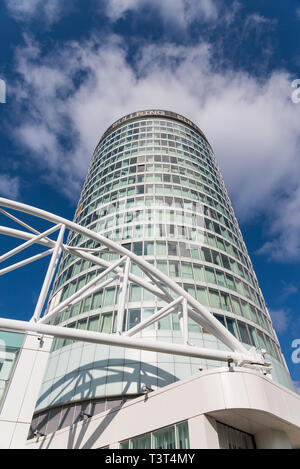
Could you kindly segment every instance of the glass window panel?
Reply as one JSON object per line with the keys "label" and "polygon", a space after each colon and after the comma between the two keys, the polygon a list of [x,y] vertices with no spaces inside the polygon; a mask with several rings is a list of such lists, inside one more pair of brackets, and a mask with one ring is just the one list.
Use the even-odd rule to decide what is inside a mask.
{"label": "glass window panel", "polygon": [[87,312],[90,308],[91,300],[91,296],[88,297],[83,300],[83,305],[82,312]]}
{"label": "glass window panel", "polygon": [[106,314],[102,314],[100,320],[100,332],[107,333],[111,333],[112,319],[112,313],[104,313]]}
{"label": "glass window panel", "polygon": [[103,304],[104,308],[105,306],[109,306],[114,305],[114,301],[115,287],[113,287],[105,290],[105,295]]}
{"label": "glass window panel", "polygon": [[212,256],[213,263],[217,265],[222,266],[221,259],[221,257],[219,253],[215,251],[212,250],[211,252]]}
{"label": "glass window panel", "polygon": [[196,287],[198,300],[201,304],[208,306],[209,305],[208,300],[207,288],[198,286]]}
{"label": "glass window panel", "polygon": [[204,277],[203,268],[201,265],[193,264],[194,274],[194,276],[195,280],[202,281],[204,281]]}
{"label": "glass window panel", "polygon": [[158,329],[165,329],[170,330],[171,328],[171,319],[170,315],[163,317],[162,319],[158,321]]}
{"label": "glass window panel", "polygon": [[241,338],[242,342],[246,343],[250,345],[252,345],[251,344],[248,333],[246,325],[238,321],[238,325]]}
{"label": "glass window panel", "polygon": [[131,309],[129,310],[128,319],[128,329],[130,329],[138,324],[141,320],[141,310],[139,309]]}
{"label": "glass window panel", "polygon": [[265,341],[264,336],[261,331],[258,331],[257,329],[257,334],[259,342],[260,347],[264,348],[265,349],[267,348],[266,345]]}
{"label": "glass window panel", "polygon": [[63,292],[61,297],[61,301],[63,301],[68,297],[67,293],[68,291],[69,285],[67,285],[63,288]]}
{"label": "glass window panel", "polygon": [[216,274],[217,283],[218,285],[226,287],[227,285],[226,286],[225,276],[223,272],[221,271],[216,270],[215,272]]}
{"label": "glass window panel", "polygon": [[230,266],[229,259],[228,257],[222,254],[221,256],[222,258],[223,265],[225,269],[231,270]]}
{"label": "glass window panel", "polygon": [[239,299],[237,297],[231,296],[231,299],[233,307],[233,312],[238,315],[242,315],[241,307],[239,301]]}
{"label": "glass window panel", "polygon": [[205,261],[206,262],[212,263],[210,262],[212,262],[211,258],[211,254],[209,249],[204,247],[202,247],[201,250],[202,250],[203,258]]}
{"label": "glass window panel", "polygon": [[129,449],[129,440],[121,442],[120,443],[120,449]]}
{"label": "glass window panel", "polygon": [[154,242],[145,242],[144,251],[145,255],[153,255],[154,253]]}
{"label": "glass window panel", "polygon": [[221,305],[219,296],[219,292],[216,290],[209,289],[209,293],[210,305],[211,307],[220,309],[221,307]]}
{"label": "glass window panel", "polygon": [[92,305],[92,309],[95,309],[100,307],[101,306],[102,298],[102,292],[98,292],[93,295]]}
{"label": "glass window panel", "polygon": [[83,319],[83,320],[78,321],[77,328],[80,329],[85,330],[87,325],[87,319]]}
{"label": "glass window panel", "polygon": [[222,325],[226,327],[225,320],[224,316],[219,315],[215,314],[214,315],[216,318],[217,319],[222,323]]}
{"label": "glass window panel", "polygon": [[236,286],[238,293],[240,293],[242,295],[244,295],[244,291],[242,283],[239,279],[235,278],[235,280],[234,278]]}
{"label": "glass window panel", "polygon": [[141,436],[131,439],[130,444],[131,442],[130,449],[151,449],[151,436],[150,434],[146,434],[146,435]]}
{"label": "glass window panel", "polygon": [[169,261],[170,276],[173,277],[179,277],[180,275],[180,263],[177,261]]}
{"label": "glass window panel", "polygon": [[166,261],[157,261],[157,268],[163,273],[167,275],[168,275],[168,266]]}
{"label": "glass window panel", "polygon": [[141,242],[137,242],[133,243],[133,251],[136,255],[141,256],[143,255],[143,243]]}
{"label": "glass window panel", "polygon": [[255,347],[259,347],[259,343],[256,332],[255,328],[252,328],[254,327],[248,325],[248,330],[249,328],[250,335],[252,342],[252,343]]}
{"label": "glass window panel", "polygon": [[[142,313],[142,317],[143,321],[146,320],[154,314],[154,308],[143,308]],[[147,327],[150,329],[154,329],[155,327],[155,325],[153,324]]]}
{"label": "glass window panel", "polygon": [[248,304],[249,307],[251,312],[251,318],[255,323],[259,324],[259,323],[256,312],[255,308],[251,305]]}
{"label": "glass window panel", "polygon": [[193,246],[191,248],[191,255],[193,259],[201,259],[200,252],[198,248],[199,247]]}
{"label": "glass window panel", "polygon": [[156,297],[154,294],[145,289],[143,289],[143,297],[144,301],[154,301]]}
{"label": "glass window panel", "polygon": [[159,431],[153,432],[153,447],[156,449],[174,449],[176,448],[175,437],[175,429],[174,427],[170,427]]}
{"label": "glass window panel", "polygon": [[94,316],[90,318],[89,319],[88,326],[88,330],[93,331],[98,331],[99,316]]}
{"label": "glass window panel", "polygon": [[193,278],[192,266],[191,264],[186,262],[182,262],[181,264],[182,270],[182,276],[185,278]]}
{"label": "glass window panel", "polygon": [[228,294],[224,292],[220,292],[221,301],[222,307],[222,309],[229,311],[231,311],[231,307],[230,298],[229,294]]}
{"label": "glass window panel", "polygon": [[217,247],[216,239],[215,236],[214,236],[210,234],[208,234],[208,243],[212,246]]}
{"label": "glass window panel", "polygon": [[201,332],[201,326],[198,324],[193,320],[189,317],[188,320],[188,330],[191,332]]}
{"label": "glass window panel", "polygon": [[79,315],[80,304],[82,303],[78,303],[74,305],[71,310],[70,317],[73,317],[77,315],[78,313]]}
{"label": "glass window panel", "polygon": [[227,285],[229,289],[234,290],[235,292],[236,288],[235,284],[234,279],[231,275],[227,274],[226,275]]}
{"label": "glass window panel", "polygon": [[169,241],[168,244],[168,255],[171,256],[177,256],[177,243],[175,242]]}
{"label": "glass window panel", "polygon": [[136,301],[140,301],[141,299],[141,287],[137,285],[133,285],[133,283],[130,287],[130,301],[134,302]]}
{"label": "glass window panel", "polygon": [[180,330],[180,325],[178,315],[178,313],[172,313],[172,326],[173,330]]}
{"label": "glass window panel", "polygon": [[215,273],[214,274],[214,269],[206,267],[205,268],[205,274],[206,280],[209,284],[210,283],[216,284]]}
{"label": "glass window panel", "polygon": [[189,449],[190,447],[189,437],[188,424],[187,422],[184,422],[181,424],[176,425],[177,443],[177,449]]}
{"label": "glass window panel", "polygon": [[242,309],[242,313],[244,317],[250,320],[252,319],[251,317],[251,313],[250,308],[248,303],[242,300],[240,300]]}
{"label": "glass window panel", "polygon": [[237,338],[239,339],[238,333],[237,331],[237,327],[236,323],[234,319],[226,317],[227,326],[228,330]]}
{"label": "glass window panel", "polygon": [[186,284],[183,286],[186,291],[193,297],[196,299],[195,289],[194,285],[186,285]]}
{"label": "glass window panel", "polygon": [[78,281],[74,280],[76,281],[72,281],[70,284],[68,295],[68,297],[69,297],[74,294],[74,293],[76,289],[76,282]]}

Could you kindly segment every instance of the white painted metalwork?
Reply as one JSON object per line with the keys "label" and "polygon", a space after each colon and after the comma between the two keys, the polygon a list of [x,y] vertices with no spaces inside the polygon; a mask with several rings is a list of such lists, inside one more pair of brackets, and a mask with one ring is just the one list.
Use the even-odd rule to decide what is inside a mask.
{"label": "white painted metalwork", "polygon": [[[0,197],[0,206],[40,218],[55,225],[42,233],[0,207],[1,213],[28,230],[23,231],[0,225],[0,234],[25,240],[22,245],[1,255],[0,263],[34,244],[49,248],[48,250],[0,270],[0,276],[35,261],[47,255],[52,254],[37,304],[30,322],[0,319],[0,328],[19,331],[31,331],[54,336],[96,343],[100,343],[180,355],[224,361],[232,361],[238,364],[262,367],[269,367],[264,358],[264,352],[253,348],[248,350],[201,304],[174,281],[143,259],[117,243],[97,233],[68,220],[37,208]],[[108,334],[50,325],[49,322],[64,311],[83,299],[112,282],[119,277],[119,297],[117,327],[117,334]],[[95,265],[105,269],[95,278],[67,299],[56,305],[49,304],[47,310],[43,312],[44,307],[61,252],[69,253],[73,256],[90,261]],[[136,325],[126,332],[122,332],[125,307],[129,282],[137,284],[154,294],[167,304],[150,318]],[[139,332],[174,311],[178,311],[183,341],[183,345],[147,340],[135,337]],[[188,316],[203,327],[225,344],[231,350],[223,351],[196,347],[189,343],[188,326]],[[101,248],[91,249],[69,246],[63,243],[64,231],[68,229],[100,244]],[[114,262],[105,261],[97,256],[102,247],[106,248],[122,257]],[[144,277],[140,277],[130,272],[130,264],[135,264],[144,272]],[[49,237],[54,231],[60,230],[56,240]],[[110,273],[111,277],[99,284],[99,280],[103,279]]]}

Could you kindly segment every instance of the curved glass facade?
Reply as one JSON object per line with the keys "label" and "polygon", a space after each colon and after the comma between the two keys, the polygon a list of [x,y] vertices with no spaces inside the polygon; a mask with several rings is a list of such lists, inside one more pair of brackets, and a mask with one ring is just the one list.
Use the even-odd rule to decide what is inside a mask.
{"label": "curved glass facade", "polygon": [[[254,346],[266,349],[273,367],[273,378],[288,387],[292,387],[291,380],[244,242],[212,149],[202,131],[186,118],[167,111],[142,111],[124,117],[111,126],[105,133],[96,147],[78,205],[74,221],[121,244],[146,260],[173,279],[203,304],[242,342],[248,347]],[[197,372],[200,367],[207,368],[225,365],[206,360],[104,346],[76,343],[56,338],[38,403],[38,410],[81,400],[139,394],[144,383],[152,387],[161,387]],[[52,322],[66,326],[110,333],[115,333],[118,302],[118,279],[105,289],[85,299],[70,310],[61,314]],[[65,254],[59,269],[52,293],[52,302],[64,301],[102,270],[86,261]],[[137,285],[130,284],[123,327],[127,330],[165,305],[162,301]],[[182,342],[177,313],[173,313],[142,332],[142,336],[178,343]],[[227,350],[226,346],[190,319],[189,326],[190,339],[194,345]],[[67,244],[97,250],[96,243],[70,232]],[[118,259],[117,255],[104,249],[97,254],[105,260]],[[143,276],[142,272],[132,264],[132,273]]]}

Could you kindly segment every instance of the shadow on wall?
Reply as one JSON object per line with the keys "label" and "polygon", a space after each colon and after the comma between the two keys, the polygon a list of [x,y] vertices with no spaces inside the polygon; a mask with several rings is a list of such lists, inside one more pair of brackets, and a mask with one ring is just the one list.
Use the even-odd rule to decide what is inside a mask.
{"label": "shadow on wall", "polygon": [[[40,397],[38,403],[47,402],[47,407],[53,407],[39,413],[34,417],[29,434],[29,439],[34,437],[35,432],[45,435],[52,434],[49,440],[42,439],[40,447],[49,447],[56,431],[66,427],[70,427],[68,448],[78,448],[89,425],[90,419],[86,416],[94,416],[104,411],[110,410],[94,434],[85,445],[87,448],[97,440],[103,431],[115,416],[119,409],[126,401],[126,395],[129,391],[128,398],[134,398],[141,394],[143,385],[152,388],[163,387],[178,380],[175,375],[153,365],[147,363],[130,360],[126,361],[126,367],[120,363],[119,359],[102,360],[93,363],[93,369],[78,369],[61,377],[45,392]],[[119,383],[122,387],[119,393],[114,393],[115,398],[109,399],[113,394],[107,390],[108,398],[105,399],[103,390],[99,399],[99,391],[104,387],[108,381],[110,386]],[[84,422],[75,443],[76,427],[78,422]],[[76,400],[72,400],[75,388]],[[48,398],[54,393],[54,397],[48,402]],[[133,384],[136,392],[132,393],[132,384]],[[101,375],[96,377],[98,371]]]}
{"label": "shadow on wall", "polygon": [[[134,393],[141,393],[143,384],[152,387],[163,387],[178,380],[175,375],[163,369],[148,363],[129,360],[121,363],[119,359],[110,359],[93,362],[93,368],[79,368],[63,376],[58,380],[38,398],[37,407],[41,407],[42,403],[46,403],[45,407],[50,407],[74,400],[74,395],[76,395],[76,400],[91,399],[108,395],[121,395],[129,392]],[[118,383],[120,387],[117,392],[113,392],[113,385]],[[105,393],[100,389],[109,386]],[[50,395],[50,401],[47,400]]]}

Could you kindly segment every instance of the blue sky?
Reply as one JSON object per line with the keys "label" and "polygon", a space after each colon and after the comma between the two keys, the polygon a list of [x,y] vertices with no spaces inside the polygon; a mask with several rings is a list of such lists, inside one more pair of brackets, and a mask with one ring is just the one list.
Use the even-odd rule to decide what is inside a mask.
{"label": "blue sky", "polygon": [[[72,219],[75,207],[94,147],[104,130],[120,116],[139,109],[158,108],[173,110],[190,118],[205,132],[215,151],[257,275],[294,380],[300,388],[300,364],[291,363],[292,341],[300,338],[299,300],[300,296],[300,105],[291,101],[291,81],[300,78],[300,0],[275,1],[271,0],[147,0],[3,0],[0,4],[0,76],[7,84],[6,104],[0,104],[0,195],[42,208]],[[30,318],[41,285],[40,270],[46,262],[40,263],[3,277],[0,289],[1,315],[7,317]],[[1,237],[1,250],[15,244]]]}

